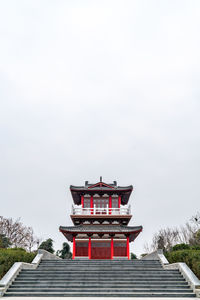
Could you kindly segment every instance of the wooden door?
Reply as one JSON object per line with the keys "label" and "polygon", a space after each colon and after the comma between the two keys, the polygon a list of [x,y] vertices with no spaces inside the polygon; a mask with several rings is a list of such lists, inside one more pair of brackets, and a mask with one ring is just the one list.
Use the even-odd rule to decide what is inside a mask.
{"label": "wooden door", "polygon": [[111,259],[111,241],[91,241],[91,259]]}
{"label": "wooden door", "polygon": [[127,245],[126,241],[114,241],[114,257],[122,257],[127,256]]}
{"label": "wooden door", "polygon": [[76,247],[75,256],[82,257],[82,256],[87,257],[88,257],[88,241],[76,241]]}

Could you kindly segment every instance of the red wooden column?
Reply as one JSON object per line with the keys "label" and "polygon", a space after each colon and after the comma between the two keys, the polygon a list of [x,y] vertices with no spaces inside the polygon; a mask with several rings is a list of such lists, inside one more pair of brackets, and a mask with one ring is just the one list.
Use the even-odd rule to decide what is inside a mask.
{"label": "red wooden column", "polygon": [[129,246],[129,236],[127,236],[127,258],[130,259]]}
{"label": "red wooden column", "polygon": [[111,259],[113,259],[114,251],[114,245],[113,238],[111,238]]}
{"label": "red wooden column", "polygon": [[91,214],[93,214],[93,195],[91,195],[90,202]]}
{"label": "red wooden column", "polygon": [[88,249],[88,258],[91,259],[91,238],[89,238]]}
{"label": "red wooden column", "polygon": [[112,204],[112,196],[110,194],[109,199],[109,214],[111,214]]}
{"label": "red wooden column", "polygon": [[73,236],[73,250],[72,259],[76,259],[75,258],[76,244],[75,243],[75,236]]}
{"label": "red wooden column", "polygon": [[82,194],[81,199],[81,205],[83,209],[84,207],[84,196]]}
{"label": "red wooden column", "polygon": [[121,204],[121,196],[118,196],[118,208],[120,208]]}

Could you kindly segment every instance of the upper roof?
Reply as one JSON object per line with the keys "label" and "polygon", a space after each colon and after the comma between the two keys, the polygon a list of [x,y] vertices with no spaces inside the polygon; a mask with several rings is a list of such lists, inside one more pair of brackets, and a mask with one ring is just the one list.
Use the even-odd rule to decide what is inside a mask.
{"label": "upper roof", "polygon": [[105,194],[109,194],[109,195],[113,194],[117,194],[121,196],[121,204],[123,205],[127,204],[131,193],[133,189],[132,185],[121,187],[123,186],[118,186],[116,181],[112,181],[114,182],[110,184],[102,182],[102,177],[100,177],[100,181],[94,184],[91,184],[87,181],[85,181],[85,186],[75,186],[71,185],[70,188],[74,202],[77,206],[81,204],[81,195],[88,194],[92,195],[97,194],[101,195]]}

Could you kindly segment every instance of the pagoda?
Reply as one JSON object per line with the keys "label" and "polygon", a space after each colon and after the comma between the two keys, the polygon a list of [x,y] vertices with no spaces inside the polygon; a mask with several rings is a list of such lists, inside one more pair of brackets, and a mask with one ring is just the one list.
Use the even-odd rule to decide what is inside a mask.
{"label": "pagoda", "polygon": [[130,259],[129,243],[133,242],[138,235],[142,230],[142,226],[127,226],[132,216],[131,213],[130,204],[128,207],[128,202],[133,189],[133,185],[127,186],[118,186],[116,180],[111,184],[104,183],[100,176],[100,181],[95,184],[91,184],[87,181],[85,182],[85,186],[70,186],[70,189],[74,204],[72,207],[72,211],[71,218],[74,226],[60,226],[59,230],[64,234],[68,241],[73,242],[73,250],[72,259],[80,258],[91,259],[110,259],[121,258]]}

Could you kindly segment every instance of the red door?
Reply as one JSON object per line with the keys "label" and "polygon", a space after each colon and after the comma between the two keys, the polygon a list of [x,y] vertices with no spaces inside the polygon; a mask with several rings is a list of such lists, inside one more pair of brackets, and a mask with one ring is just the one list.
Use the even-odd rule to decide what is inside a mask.
{"label": "red door", "polygon": [[111,241],[91,241],[91,259],[111,259]]}
{"label": "red door", "polygon": [[127,256],[127,245],[126,241],[114,241],[114,257],[122,257]]}
{"label": "red door", "polygon": [[88,254],[88,241],[76,241],[75,256],[81,257],[84,256],[86,256],[87,258]]}

